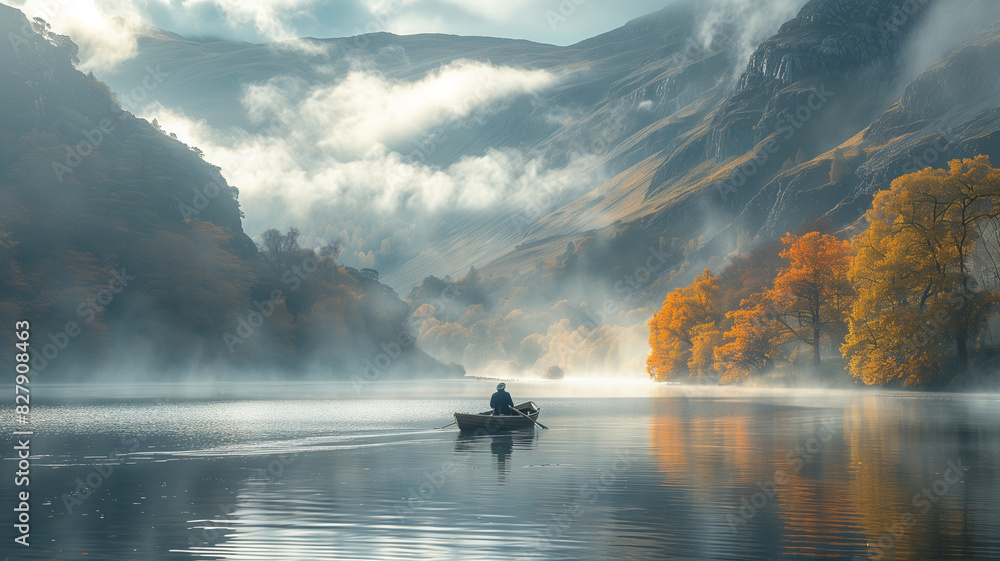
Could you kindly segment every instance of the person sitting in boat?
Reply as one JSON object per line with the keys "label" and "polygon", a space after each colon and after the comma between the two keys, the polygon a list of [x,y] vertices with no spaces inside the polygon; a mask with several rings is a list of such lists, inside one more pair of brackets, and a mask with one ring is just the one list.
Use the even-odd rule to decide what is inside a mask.
{"label": "person sitting in boat", "polygon": [[499,383],[497,386],[497,391],[491,396],[490,405],[493,409],[493,415],[514,415],[512,409],[514,404],[511,395],[505,391],[505,383]]}

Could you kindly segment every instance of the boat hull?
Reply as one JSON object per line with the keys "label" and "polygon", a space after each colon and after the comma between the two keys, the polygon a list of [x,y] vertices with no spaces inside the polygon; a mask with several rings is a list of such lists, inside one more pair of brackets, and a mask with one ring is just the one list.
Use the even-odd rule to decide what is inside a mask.
{"label": "boat hull", "polygon": [[458,413],[454,414],[459,430],[464,432],[473,431],[484,431],[488,433],[505,431],[530,429],[534,427],[533,420],[538,418],[539,410],[533,402],[527,402],[514,407],[530,418],[519,415],[492,415],[490,411],[476,414]]}

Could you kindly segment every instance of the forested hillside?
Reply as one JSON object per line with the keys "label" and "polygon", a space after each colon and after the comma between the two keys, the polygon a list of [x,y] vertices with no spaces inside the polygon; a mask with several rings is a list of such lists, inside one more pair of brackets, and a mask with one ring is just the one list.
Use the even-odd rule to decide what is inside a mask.
{"label": "forested hillside", "polygon": [[[414,348],[408,331],[407,306],[370,271],[359,271],[338,265],[339,248],[333,245],[315,250],[298,247],[297,232],[266,232],[260,248],[242,231],[238,189],[227,184],[218,167],[204,161],[200,151],[166,135],[159,127],[124,111],[105,84],[74,69],[76,47],[69,38],[53,34],[40,19],[29,23],[19,11],[0,5],[0,32],[9,39],[0,44],[0,73],[4,85],[0,95],[0,310],[6,324],[17,319],[30,319],[35,370],[47,379],[91,378],[110,373],[139,376],[154,370],[157,377],[236,375],[265,370],[276,375],[336,377],[391,375],[401,372],[453,373]],[[370,366],[388,346],[392,360],[378,360],[377,372]],[[156,86],[155,70],[137,88]]]}

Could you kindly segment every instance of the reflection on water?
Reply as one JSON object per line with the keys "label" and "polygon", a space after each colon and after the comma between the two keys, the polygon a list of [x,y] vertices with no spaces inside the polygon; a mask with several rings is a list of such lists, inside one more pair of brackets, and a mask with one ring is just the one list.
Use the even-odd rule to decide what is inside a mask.
{"label": "reflection on water", "polygon": [[[492,385],[486,381],[482,392],[450,392],[442,384],[433,399],[249,400],[104,403],[60,402],[37,406],[32,481],[32,548],[10,553],[12,559],[200,559],[259,560],[543,559],[552,560],[663,559],[763,560],[820,558],[981,560],[1000,559],[1000,407],[995,397],[818,392],[690,392],[678,387],[656,387],[645,397],[538,398],[550,429],[475,436],[433,429],[457,411],[479,410]],[[537,394],[525,384],[518,395]]]}
{"label": "reflection on water", "polygon": [[511,436],[507,435],[501,435],[492,437],[491,447],[491,451],[496,458],[496,462],[499,482],[503,483],[508,470],[506,463],[508,455],[513,451],[513,441]]}
{"label": "reflection on water", "polygon": [[536,447],[538,437],[533,427],[525,430],[509,431],[494,434],[478,435],[467,432],[460,432],[456,438],[454,450],[456,454],[482,451],[488,449],[495,459],[497,475],[497,481],[502,484],[506,482],[506,477],[510,470],[508,460],[515,449],[530,449]]}
{"label": "reflection on water", "polygon": [[967,400],[946,396],[892,398],[852,396],[841,400],[827,399],[827,403],[777,404],[769,400],[654,402],[650,429],[652,453],[665,485],[677,485],[690,495],[690,500],[719,506],[723,525],[712,545],[720,557],[742,551],[746,558],[803,558],[819,557],[881,559],[1000,559],[1000,484],[998,406],[996,398]]}

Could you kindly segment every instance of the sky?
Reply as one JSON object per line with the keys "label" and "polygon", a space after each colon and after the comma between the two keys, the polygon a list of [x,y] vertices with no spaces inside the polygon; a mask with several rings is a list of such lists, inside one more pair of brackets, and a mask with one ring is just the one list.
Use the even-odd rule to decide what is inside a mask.
{"label": "sky", "polygon": [[[29,16],[46,18],[57,32],[70,35],[83,47],[104,43],[121,58],[131,52],[130,34],[142,25],[152,25],[192,39],[218,39],[259,43],[290,40],[301,37],[348,37],[370,32],[386,31],[398,34],[435,33],[490,36],[530,40],[560,45],[568,45],[618,27],[630,20],[663,8],[673,0],[631,0],[615,2],[604,0],[219,0],[8,0],[9,4],[26,12]],[[116,56],[83,52],[83,68],[98,69],[115,64]]]}

